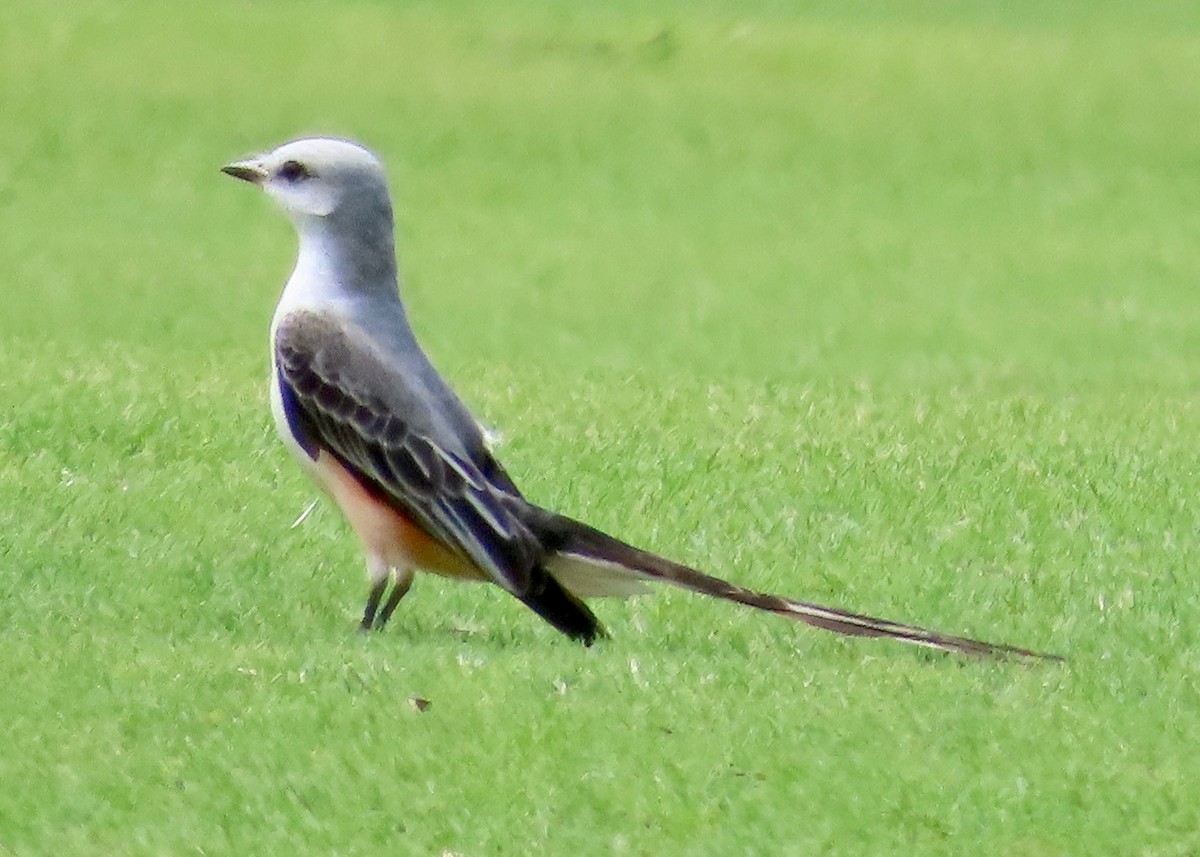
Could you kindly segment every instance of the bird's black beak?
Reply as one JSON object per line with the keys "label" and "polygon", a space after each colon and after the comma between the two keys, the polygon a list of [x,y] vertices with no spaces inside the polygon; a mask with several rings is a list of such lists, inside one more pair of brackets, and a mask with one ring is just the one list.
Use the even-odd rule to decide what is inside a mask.
{"label": "bird's black beak", "polygon": [[221,171],[230,176],[258,185],[263,183],[267,176],[267,172],[260,162],[256,160],[248,160],[230,163],[222,167]]}

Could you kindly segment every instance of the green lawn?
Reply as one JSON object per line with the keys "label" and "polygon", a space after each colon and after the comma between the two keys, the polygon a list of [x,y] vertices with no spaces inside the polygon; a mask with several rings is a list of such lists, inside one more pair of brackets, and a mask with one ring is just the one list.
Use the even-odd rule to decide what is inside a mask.
{"label": "green lawn", "polygon": [[[15,3],[0,21],[0,595],[0,855],[759,854],[1185,855],[1200,852],[1200,188],[1200,8],[1185,3],[634,3],[261,3]],[[328,504],[290,528],[315,493],[275,438],[266,406],[266,325],[295,250],[289,225],[263,198],[217,172],[224,162],[314,131],[360,138],[384,157],[396,190],[405,297],[426,347],[482,417],[504,434],[501,455],[530,498],[747,585],[1068,656],[1066,665],[977,662],[831,635],[676,592],[596,606],[613,637],[588,651],[570,644],[498,590],[421,578],[385,634],[353,633],[366,587],[354,539]]]}

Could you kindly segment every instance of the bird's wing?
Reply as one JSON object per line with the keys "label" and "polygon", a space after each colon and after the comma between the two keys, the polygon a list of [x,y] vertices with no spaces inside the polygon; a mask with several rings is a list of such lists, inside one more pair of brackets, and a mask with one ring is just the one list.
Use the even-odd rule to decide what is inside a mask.
{"label": "bird's wing", "polygon": [[314,459],[322,450],[332,455],[381,500],[415,521],[423,530],[447,548],[470,559],[499,584],[519,597],[527,595],[542,553],[539,541],[515,514],[522,502],[514,485],[477,436],[463,437],[458,422],[444,418],[446,389],[439,397],[424,388],[384,354],[361,328],[338,315],[309,311],[289,313],[275,328],[274,355],[281,396],[290,429],[306,452]]}

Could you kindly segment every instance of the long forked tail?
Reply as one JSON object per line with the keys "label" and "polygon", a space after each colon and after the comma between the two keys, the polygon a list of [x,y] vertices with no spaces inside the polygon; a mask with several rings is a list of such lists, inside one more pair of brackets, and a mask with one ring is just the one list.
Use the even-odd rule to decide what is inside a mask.
{"label": "long forked tail", "polygon": [[540,509],[537,526],[547,547],[558,552],[558,563],[547,565],[567,588],[580,595],[631,594],[642,580],[658,581],[716,598],[779,614],[822,629],[849,636],[888,638],[918,646],[982,657],[1004,658],[1009,657],[1037,658],[1062,661],[1063,657],[1015,646],[987,642],[945,634],[919,627],[747,589],[632,546],[578,521]]}

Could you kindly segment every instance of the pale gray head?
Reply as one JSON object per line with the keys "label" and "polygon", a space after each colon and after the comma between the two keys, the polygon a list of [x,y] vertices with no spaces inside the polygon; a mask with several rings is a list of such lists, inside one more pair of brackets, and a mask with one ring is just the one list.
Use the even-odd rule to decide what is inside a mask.
{"label": "pale gray head", "polygon": [[323,138],[307,138],[286,143],[265,154],[226,165],[222,172],[257,185],[278,202],[295,224],[301,236],[302,253],[306,238],[319,241],[324,252],[338,257],[345,270],[357,269],[362,274],[377,275],[394,269],[393,220],[386,175],[378,159],[367,149],[352,141]]}
{"label": "pale gray head", "polygon": [[351,141],[321,138],[310,138],[289,142],[265,154],[222,167],[225,173],[256,184],[277,201],[298,224],[306,219],[349,214],[361,209],[390,209],[386,176],[378,159],[365,148]]}

